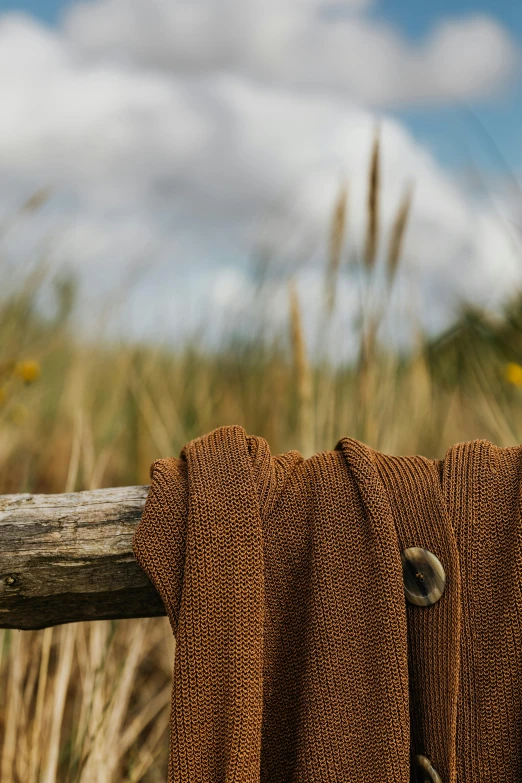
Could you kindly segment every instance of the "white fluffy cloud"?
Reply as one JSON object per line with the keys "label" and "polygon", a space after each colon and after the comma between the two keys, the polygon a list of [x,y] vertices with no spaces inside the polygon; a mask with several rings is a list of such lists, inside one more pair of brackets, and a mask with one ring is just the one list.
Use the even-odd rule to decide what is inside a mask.
{"label": "white fluffy cloud", "polygon": [[442,21],[422,43],[408,41],[397,29],[365,13],[370,4],[361,0],[267,0],[177,0],[168,4],[162,0],[98,0],[73,5],[65,20],[65,34],[83,53],[110,55],[121,60],[180,74],[237,73],[260,82],[287,87],[332,92],[373,105],[388,106],[421,100],[434,101],[489,95],[512,75],[519,61],[519,54],[507,31],[489,16],[477,14],[461,19]]}
{"label": "white fluffy cloud", "polygon": [[[364,13],[369,4],[363,0],[337,2],[271,0],[263,5],[229,3],[102,0],[73,6],[60,29],[52,31],[21,14],[0,16],[0,88],[3,98],[0,140],[0,206],[4,211],[35,188],[50,184],[56,195],[41,214],[8,236],[13,258],[51,232],[56,255],[84,272],[94,298],[101,283],[117,283],[130,263],[152,264],[128,306],[126,327],[176,333],[201,319],[241,317],[241,307],[256,295],[243,263],[253,245],[272,242],[278,256],[275,268],[283,279],[301,262],[301,290],[309,329],[319,306],[328,223],[341,176],[349,183],[349,243],[360,249],[365,229],[367,170],[375,118],[366,104],[477,95],[503,82],[518,56],[506,32],[490,19],[478,17],[440,25],[422,45],[412,45]],[[418,286],[420,319],[441,327],[457,294],[495,302],[519,280],[520,259],[494,209],[472,199],[398,121],[381,115],[383,242],[389,230],[406,181],[415,181],[414,205],[405,248],[404,276]],[[274,325],[286,318],[287,294],[275,285],[267,301]],[[358,298],[352,280],[341,280],[339,317],[352,314]]]}

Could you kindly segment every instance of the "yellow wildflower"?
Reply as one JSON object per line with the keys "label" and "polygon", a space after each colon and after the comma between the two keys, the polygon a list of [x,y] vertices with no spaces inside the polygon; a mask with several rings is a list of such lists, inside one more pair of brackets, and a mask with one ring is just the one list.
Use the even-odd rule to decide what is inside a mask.
{"label": "yellow wildflower", "polygon": [[522,386],[522,367],[519,363],[511,362],[506,365],[505,374],[506,378],[508,382],[516,386]]}
{"label": "yellow wildflower", "polygon": [[27,420],[28,414],[28,410],[26,406],[21,403],[16,403],[12,406],[11,413],[11,418],[12,422],[18,425],[22,425]]}
{"label": "yellow wildflower", "polygon": [[39,363],[34,360],[26,360],[17,363],[14,370],[14,374],[20,377],[26,383],[30,383],[36,380],[40,375],[41,371]]}

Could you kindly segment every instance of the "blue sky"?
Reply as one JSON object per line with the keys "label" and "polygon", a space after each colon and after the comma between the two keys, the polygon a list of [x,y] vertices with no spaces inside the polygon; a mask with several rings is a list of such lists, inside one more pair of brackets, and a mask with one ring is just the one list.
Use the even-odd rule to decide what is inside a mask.
{"label": "blue sky", "polygon": [[[457,16],[475,12],[483,12],[492,14],[508,26],[515,35],[522,37],[522,6],[513,0],[498,0],[494,2],[487,0],[439,0],[435,3],[423,2],[416,0],[378,0],[373,14],[396,24],[404,31],[413,37],[425,34],[441,16]],[[61,11],[71,3],[66,0],[22,0],[18,2],[2,0],[0,4],[0,10],[24,10],[48,22],[55,23],[59,18]]]}
{"label": "blue sky", "polygon": [[[426,142],[444,165],[466,168],[472,161],[488,172],[507,166],[514,172],[522,169],[522,79],[497,98],[470,104],[467,108],[473,112],[474,118],[454,107],[419,107],[391,112],[407,124],[416,137]],[[514,38],[522,45],[522,3],[511,0],[439,0],[435,3],[424,0],[377,0],[372,13],[376,19],[384,20],[394,25],[407,37],[414,41],[426,35],[441,18],[456,18],[473,13],[487,13],[507,27]],[[72,3],[68,0],[0,0],[0,12],[12,10],[24,11],[49,24],[58,24],[62,11]]]}
{"label": "blue sky", "polygon": [[[486,13],[493,16],[507,27],[516,40],[522,43],[522,3],[512,0],[439,0],[432,2],[409,0],[382,0],[375,9],[376,15],[393,23],[412,39],[425,35],[441,17],[455,17],[473,13]],[[414,132],[427,139],[443,160],[456,164],[467,152],[484,167],[493,168],[500,164],[473,121],[466,120],[460,110],[435,108],[431,110],[419,109],[398,114]],[[505,96],[469,107],[476,116],[480,124],[509,166],[519,170],[522,166],[522,83],[518,82]]]}

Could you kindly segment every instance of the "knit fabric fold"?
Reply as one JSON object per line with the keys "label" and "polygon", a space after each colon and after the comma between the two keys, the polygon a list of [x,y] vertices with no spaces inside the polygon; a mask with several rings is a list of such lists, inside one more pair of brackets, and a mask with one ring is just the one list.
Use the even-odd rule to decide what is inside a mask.
{"label": "knit fabric fold", "polygon": [[[155,460],[150,469],[151,485],[133,543],[134,555],[161,595],[176,641],[170,720],[168,783],[409,783],[413,755],[427,755],[444,783],[478,780],[482,783],[515,783],[522,775],[522,530],[521,517],[522,447],[501,448],[482,440],[453,445],[442,460],[383,454],[354,439],[342,437],[333,448],[304,459],[298,450],[272,456],[267,441],[233,425],[220,427],[185,444],[178,456]],[[405,601],[401,553],[409,546],[425,547],[438,557],[447,575],[444,593],[433,606],[417,606]]]}
{"label": "knit fabric fold", "polygon": [[242,427],[224,427],[186,443],[179,458],[157,459],[150,468],[151,484],[144,511],[134,539],[134,554],[157,588],[166,608],[176,640],[171,715],[171,750],[169,762],[169,781],[259,781],[263,685],[264,576],[261,515],[268,517],[283,487],[288,468],[302,457],[295,452],[273,460],[265,439],[247,436]]}

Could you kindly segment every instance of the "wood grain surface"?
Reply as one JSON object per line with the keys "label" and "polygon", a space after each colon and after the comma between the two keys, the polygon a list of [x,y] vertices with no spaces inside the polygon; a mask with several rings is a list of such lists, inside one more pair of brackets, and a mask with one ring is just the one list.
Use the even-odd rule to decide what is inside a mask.
{"label": "wood grain surface", "polygon": [[149,486],[144,485],[59,494],[25,494],[0,496],[0,628],[32,629],[85,620],[148,617],[165,615],[163,604],[154,586],[135,559],[132,550],[133,533],[141,517]]}

